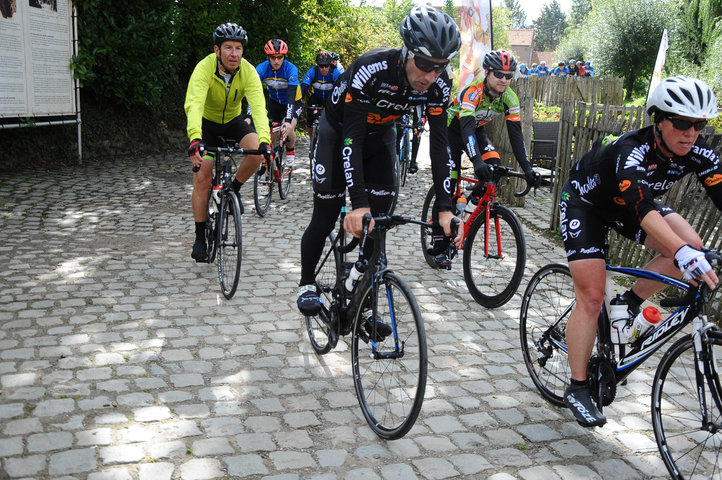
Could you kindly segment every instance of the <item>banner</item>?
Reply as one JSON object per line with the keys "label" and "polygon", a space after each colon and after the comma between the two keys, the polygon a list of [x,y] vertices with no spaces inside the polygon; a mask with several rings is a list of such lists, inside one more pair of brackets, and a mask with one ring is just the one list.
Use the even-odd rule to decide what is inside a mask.
{"label": "banner", "polygon": [[460,50],[460,63],[459,90],[466,86],[477,76],[483,76],[482,62],[485,55],[492,47],[492,23],[491,0],[461,0],[461,17],[460,30],[462,42]]}
{"label": "banner", "polygon": [[27,117],[76,115],[75,91],[71,60],[73,52],[73,35],[71,6],[69,0],[0,0],[0,78],[0,117]]}
{"label": "banner", "polygon": [[668,34],[667,29],[664,29],[653,73],[650,83],[647,98],[647,104],[651,95],[651,94],[662,79],[662,73],[666,59],[666,52],[668,48]]}

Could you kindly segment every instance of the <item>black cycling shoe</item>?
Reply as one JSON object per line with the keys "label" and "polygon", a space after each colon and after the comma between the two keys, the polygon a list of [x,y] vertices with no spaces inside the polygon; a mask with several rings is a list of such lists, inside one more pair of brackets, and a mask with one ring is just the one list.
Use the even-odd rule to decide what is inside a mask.
{"label": "black cycling shoe", "polygon": [[600,412],[591,397],[589,390],[587,386],[582,386],[570,385],[566,390],[564,394],[564,404],[571,410],[579,424],[584,427],[603,426],[607,421],[606,417]]}
{"label": "black cycling shoe", "polygon": [[452,261],[445,252],[434,256],[434,261],[436,265],[436,268],[441,269],[445,269],[450,270],[452,265]]}
{"label": "black cycling shoe", "polygon": [[307,285],[299,287],[297,302],[297,307],[302,314],[308,316],[313,316],[318,314],[322,308],[322,304],[314,285]]}
{"label": "black cycling shoe", "polygon": [[418,169],[418,166],[416,162],[412,161],[409,166],[409,170],[408,170],[410,174],[414,174],[417,173]]}
{"label": "black cycling shoe", "polygon": [[373,328],[374,330],[374,323],[371,317],[373,312],[370,308],[361,313],[365,320],[364,324],[364,328],[370,339],[377,343],[382,342],[385,338],[393,333],[392,327],[386,323],[378,316],[375,319],[376,330],[374,335]]}
{"label": "black cycling shoe", "polygon": [[207,262],[208,260],[207,248],[206,247],[205,240],[196,240],[193,246],[191,257],[198,262]]}

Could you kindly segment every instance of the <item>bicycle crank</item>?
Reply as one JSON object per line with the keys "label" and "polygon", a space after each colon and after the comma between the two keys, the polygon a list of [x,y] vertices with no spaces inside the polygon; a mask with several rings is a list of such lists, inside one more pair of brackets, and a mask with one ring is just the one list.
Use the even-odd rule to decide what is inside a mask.
{"label": "bicycle crank", "polygon": [[587,370],[590,386],[590,391],[601,411],[601,406],[609,406],[616,397],[616,379],[614,369],[608,359],[599,357],[596,355],[590,359]]}

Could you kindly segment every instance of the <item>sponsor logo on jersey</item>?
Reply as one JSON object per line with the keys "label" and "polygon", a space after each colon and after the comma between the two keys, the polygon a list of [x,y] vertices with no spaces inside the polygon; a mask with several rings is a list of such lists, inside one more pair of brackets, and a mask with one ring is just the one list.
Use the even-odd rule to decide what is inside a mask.
{"label": "sponsor logo on jersey", "polygon": [[573,180],[571,182],[574,187],[581,195],[585,195],[595,188],[600,184],[600,179],[599,174],[595,174],[592,178],[587,177],[586,183],[580,183],[579,181]]}
{"label": "sponsor logo on jersey", "polygon": [[628,180],[626,179],[619,183],[619,188],[621,192],[623,192],[627,190],[631,185],[631,182]]}
{"label": "sponsor logo on jersey", "polygon": [[717,156],[713,149],[703,148],[699,146],[695,145],[692,148],[692,152],[696,155],[712,160],[716,159],[718,157]]}
{"label": "sponsor logo on jersey", "polygon": [[388,68],[388,64],[385,60],[367,65],[364,65],[359,68],[353,77],[352,82],[352,87],[360,90],[365,86],[366,82],[371,79],[372,75],[382,70],[386,70]]}
{"label": "sponsor logo on jersey", "polygon": [[429,107],[428,110],[429,115],[436,116],[441,115],[443,112],[443,108],[439,107]]}
{"label": "sponsor logo on jersey", "polygon": [[343,141],[343,145],[346,146],[352,145],[353,141],[353,139],[351,138],[345,138]]}
{"label": "sponsor logo on jersey", "polygon": [[711,176],[704,179],[704,185],[710,187],[708,186],[713,186],[719,184],[722,180],[722,174],[715,174]]}
{"label": "sponsor logo on jersey", "polygon": [[[353,167],[351,166],[350,159],[352,152],[352,147],[348,145],[343,147],[342,152],[342,156],[344,171],[344,175],[346,179],[347,187],[353,187],[354,185],[352,174],[353,174]],[[351,139],[345,139],[344,142],[347,140]]]}
{"label": "sponsor logo on jersey", "polygon": [[408,103],[400,104],[392,102],[386,99],[380,99],[376,101],[376,106],[382,109],[387,109],[398,111],[406,111],[411,109],[411,107]]}
{"label": "sponsor logo on jersey", "polygon": [[628,156],[625,162],[625,168],[634,168],[636,169],[642,165],[646,154],[652,148],[647,144],[643,144],[633,149]]}
{"label": "sponsor logo on jersey", "polygon": [[579,228],[581,223],[578,219],[574,219],[569,222],[569,228],[575,230]]}
{"label": "sponsor logo on jersey", "polygon": [[626,205],[626,201],[621,197],[613,197],[613,200],[615,204],[620,205]]}
{"label": "sponsor logo on jersey", "polygon": [[580,253],[590,254],[593,253],[597,253],[601,251],[600,248],[596,247],[592,247],[588,248],[582,248],[580,251]]}

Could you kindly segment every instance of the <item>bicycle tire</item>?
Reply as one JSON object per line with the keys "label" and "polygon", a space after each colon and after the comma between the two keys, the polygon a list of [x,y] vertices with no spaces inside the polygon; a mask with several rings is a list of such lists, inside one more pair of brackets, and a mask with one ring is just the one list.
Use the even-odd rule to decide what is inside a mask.
{"label": "bicycle tire", "polygon": [[[653,384],[651,405],[653,430],[659,451],[672,478],[681,480],[700,479],[722,479],[722,465],[719,460],[722,449],[722,431],[720,427],[722,420],[722,414],[719,403],[715,403],[713,392],[718,401],[722,396],[718,371],[714,370],[712,385],[704,375],[698,385],[697,359],[692,336],[686,335],[675,342],[664,354],[657,368]],[[699,395],[700,391],[706,397],[707,417],[717,428],[711,432],[703,426]],[[706,345],[707,353],[716,355],[717,361],[722,357],[722,339],[711,339]],[[703,362],[706,368],[716,368],[709,354]]]}
{"label": "bicycle tire", "polygon": [[533,275],[524,293],[520,313],[520,337],[522,356],[531,379],[544,398],[551,403],[558,406],[564,406],[563,395],[568,385],[571,374],[568,358],[565,333],[567,321],[575,302],[572,278],[568,266],[559,264],[547,264]]}
{"label": "bicycle tire", "polygon": [[[488,308],[496,308],[508,302],[517,290],[523,277],[526,258],[526,243],[521,224],[515,214],[505,206],[495,204],[491,206],[488,246],[488,256],[485,252],[485,228],[486,220],[483,210],[470,227],[464,244],[463,265],[464,278],[469,292],[477,303]],[[501,258],[499,254],[499,246],[501,250]],[[492,231],[492,225],[496,230]]]}
{"label": "bicycle tire", "polygon": [[[217,248],[216,241],[216,235],[218,219],[218,211],[214,208],[209,208],[205,225],[205,238],[208,256],[207,263],[214,263]],[[210,207],[214,201],[211,193],[213,185],[209,191],[208,206]]]}
{"label": "bicycle tire", "polygon": [[400,162],[400,185],[405,187],[409,167],[410,163],[410,155],[411,157],[410,146],[409,129],[405,129],[402,139],[399,158]]}
{"label": "bicycle tire", "polygon": [[[438,269],[438,267],[433,256],[427,253],[428,249],[432,247],[433,241],[432,232],[428,229],[424,227],[420,227],[420,237],[422,253],[427,264],[433,268]],[[427,193],[422,208],[421,221],[428,223],[432,223],[432,211],[435,195],[434,187],[432,186]]]}
{"label": "bicycle tire", "polygon": [[218,276],[222,293],[226,299],[231,299],[235,293],[238,285],[242,261],[242,227],[239,200],[235,193],[228,191],[222,197],[219,215],[219,226],[217,234],[218,256]]}
{"label": "bicycle tire", "polygon": [[[360,306],[355,314],[351,348],[354,385],[361,409],[370,428],[381,438],[389,440],[401,438],[412,428],[420,412],[425,392],[427,369],[427,348],[424,326],[418,305],[412,292],[403,280],[391,272],[383,273],[377,291],[370,285],[361,298],[368,298],[367,304]],[[394,333],[376,342],[377,351],[383,353],[394,352],[397,345],[402,350],[402,357],[373,359],[372,342],[368,339],[362,312],[377,301],[377,316],[392,326]]]}
{"label": "bicycle tire", "polygon": [[[284,200],[287,199],[291,185],[293,167],[289,166],[286,161],[287,159],[284,148],[280,145],[276,150],[276,159],[277,161],[276,170],[279,176],[278,189],[280,198]],[[279,157],[281,161],[278,161]]]}
{"label": "bicycle tire", "polygon": [[340,255],[334,247],[334,235],[330,234],[327,238],[319,264],[316,269],[315,282],[316,290],[322,303],[322,309],[317,316],[305,316],[306,328],[312,348],[317,354],[322,355],[327,353],[335,346],[339,336],[334,329],[331,307],[334,301],[334,290],[339,269]]}
{"label": "bicycle tire", "polygon": [[[273,171],[274,161],[268,161],[264,159],[259,169],[254,175],[254,203],[257,215],[261,217],[265,217],[269,210],[273,191]],[[262,169],[264,173],[260,173]]]}

